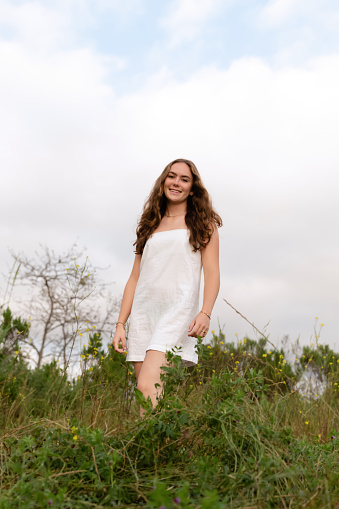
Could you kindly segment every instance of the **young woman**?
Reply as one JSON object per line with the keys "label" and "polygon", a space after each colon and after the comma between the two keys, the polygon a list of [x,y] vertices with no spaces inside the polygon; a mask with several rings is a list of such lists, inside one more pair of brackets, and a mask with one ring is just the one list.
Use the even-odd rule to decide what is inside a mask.
{"label": "young woman", "polygon": [[[113,340],[114,349],[118,352],[127,354],[127,361],[133,361],[137,380],[137,386],[146,398],[150,396],[153,406],[157,404],[157,396],[162,392],[162,384],[160,378],[161,368],[166,365],[165,352],[179,346],[178,353],[186,363],[195,364],[198,359],[195,350],[197,336],[205,337],[209,329],[211,313],[220,287],[219,258],[219,240],[217,227],[223,225],[220,217],[213,209],[209,195],[204,186],[196,166],[191,161],[184,159],[177,159],[167,165],[157,180],[145,204],[141,218],[137,227],[136,252],[133,268],[124,291],[120,312]],[[204,282],[203,305],[199,312],[199,292],[202,266],[204,273]],[[130,316],[127,350],[125,324]]]}

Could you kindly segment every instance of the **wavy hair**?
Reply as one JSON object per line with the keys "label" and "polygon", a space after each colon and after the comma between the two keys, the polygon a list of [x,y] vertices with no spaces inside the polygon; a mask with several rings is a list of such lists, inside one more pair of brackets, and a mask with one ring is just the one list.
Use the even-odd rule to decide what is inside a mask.
{"label": "wavy hair", "polygon": [[185,163],[190,169],[193,179],[193,183],[190,194],[187,200],[187,210],[185,218],[186,225],[190,232],[189,241],[194,251],[198,251],[206,246],[210,240],[215,227],[222,227],[222,219],[213,208],[210,196],[204,186],[199,173],[195,165],[192,161],[180,158],[173,161],[167,165],[155,182],[153,187],[145,203],[142,214],[137,226],[136,232],[137,238],[134,244],[136,254],[142,254],[143,250],[148,239],[159,225],[162,218],[166,211],[167,203],[167,199],[164,193],[164,183],[174,163]]}

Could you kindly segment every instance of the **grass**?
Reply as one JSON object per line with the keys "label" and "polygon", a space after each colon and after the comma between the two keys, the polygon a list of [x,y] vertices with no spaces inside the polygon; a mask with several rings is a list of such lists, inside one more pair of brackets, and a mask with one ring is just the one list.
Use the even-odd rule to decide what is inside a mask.
{"label": "grass", "polygon": [[[228,343],[220,331],[208,346],[199,345],[199,365],[186,369],[174,352],[169,353],[170,366],[164,374],[165,392],[156,409],[152,409],[135,387],[134,373],[123,357],[109,349],[103,353],[99,337],[93,337],[83,355],[83,370],[79,379],[67,380],[55,361],[32,371],[18,356],[1,360],[0,368],[1,476],[0,508],[54,508],[123,507],[220,509],[225,508],[339,508],[339,354],[317,344],[311,348],[305,346],[298,361],[291,365],[282,350],[269,349],[264,338],[254,342],[247,338],[236,343]],[[327,381],[327,388],[320,397],[305,399],[294,387],[306,369],[310,367]],[[147,410],[144,419],[139,418],[140,404]]]}

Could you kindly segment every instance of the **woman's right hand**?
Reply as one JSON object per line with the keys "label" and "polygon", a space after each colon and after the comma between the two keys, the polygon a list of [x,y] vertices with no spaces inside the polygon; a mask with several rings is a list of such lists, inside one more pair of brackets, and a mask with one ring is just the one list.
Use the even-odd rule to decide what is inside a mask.
{"label": "woman's right hand", "polygon": [[[114,348],[116,352],[121,353],[123,353],[127,351],[126,344],[126,332],[123,326],[121,325],[117,325],[113,339],[112,343]],[[120,343],[121,345],[123,347],[120,347]]]}

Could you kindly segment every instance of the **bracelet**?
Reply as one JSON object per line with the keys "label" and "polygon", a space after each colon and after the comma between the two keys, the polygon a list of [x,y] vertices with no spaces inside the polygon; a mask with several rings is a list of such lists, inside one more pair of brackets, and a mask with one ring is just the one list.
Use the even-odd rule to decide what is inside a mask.
{"label": "bracelet", "polygon": [[122,325],[125,330],[125,323],[118,321],[116,324],[117,327],[119,324]]}
{"label": "bracelet", "polygon": [[211,318],[211,317],[206,311],[202,310],[200,312],[205,314],[210,320]]}

